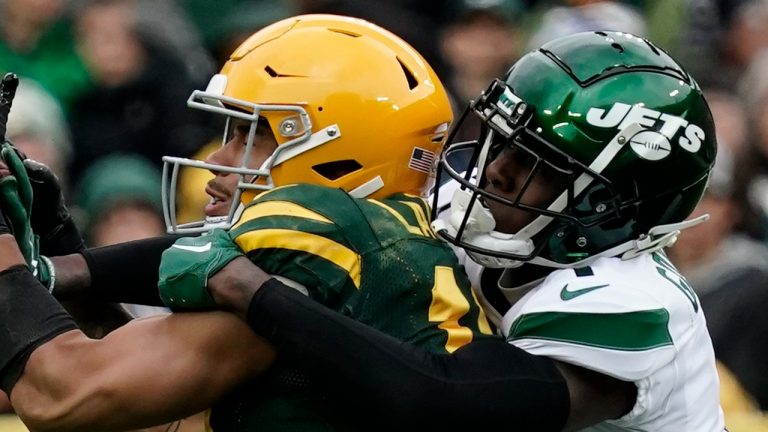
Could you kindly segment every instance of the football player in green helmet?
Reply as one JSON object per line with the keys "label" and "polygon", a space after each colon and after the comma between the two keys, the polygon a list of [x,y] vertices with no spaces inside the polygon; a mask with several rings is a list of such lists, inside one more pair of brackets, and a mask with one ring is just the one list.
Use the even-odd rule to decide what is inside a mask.
{"label": "football player in green helmet", "polygon": [[[704,221],[705,217],[686,221],[706,186],[717,150],[713,122],[702,92],[691,76],[662,49],[632,34],[602,31],[571,35],[553,41],[522,57],[502,79],[495,80],[464,114],[481,117],[483,128],[476,141],[447,143],[440,161],[440,176],[451,178],[435,196],[433,229],[454,246],[465,265],[477,296],[504,339],[488,342],[478,351],[458,350],[450,364],[413,347],[389,341],[378,332],[316,306],[249,265],[239,268],[249,303],[226,291],[213,293],[220,305],[238,310],[254,330],[281,346],[281,353],[298,352],[320,369],[346,377],[381,405],[382,409],[425,421],[450,418],[458,424],[507,424],[515,430],[542,430],[534,421],[566,411],[565,430],[722,432],[724,428],[713,349],[699,301],[688,283],[668,260],[663,249],[674,241],[680,230]],[[543,377],[523,367],[533,360],[553,362],[567,382],[569,397],[565,404],[552,393],[551,403],[545,406],[526,405],[526,413],[519,412],[528,390],[540,400]],[[405,403],[401,400],[403,388],[410,389]],[[269,281],[254,289],[254,280]],[[464,167],[449,162],[464,159]]]}
{"label": "football player in green helmet", "polygon": [[[440,171],[453,180],[453,193],[436,194],[432,212],[442,213],[432,224],[437,234],[458,248],[478,296],[490,317],[510,343],[529,352],[634,384],[638,391],[630,411],[610,424],[628,429],[714,431],[723,429],[712,345],[696,294],[665,256],[664,248],[673,243],[681,230],[705,221],[707,216],[686,220],[702,196],[715,160],[717,146],[712,115],[696,81],[668,54],[643,38],[620,32],[586,32],[558,39],[523,57],[471,104],[466,115],[478,116],[484,124],[477,141],[447,144],[440,161]],[[457,152],[468,152],[465,166],[452,165]]]}
{"label": "football player in green helmet", "polygon": [[[468,110],[483,121],[484,127],[477,141],[449,144],[441,159],[441,169],[462,186],[451,199],[451,217],[436,224],[436,230],[448,241],[463,248],[484,265],[504,268],[524,262],[559,268],[578,267],[603,256],[628,256],[668,245],[675,232],[691,225],[684,221],[702,196],[716,153],[714,126],[706,103],[696,82],[666,53],[645,40],[625,33],[593,32],[572,36],[546,45],[519,60],[502,80],[495,81]],[[523,164],[511,172],[500,173],[505,181],[499,181],[489,173],[512,154]],[[472,150],[472,167],[450,165],[456,152]],[[535,191],[543,185],[555,185],[552,197],[543,197]],[[482,223],[485,208],[495,217],[495,227]],[[526,225],[515,226],[518,219],[526,219]]]}

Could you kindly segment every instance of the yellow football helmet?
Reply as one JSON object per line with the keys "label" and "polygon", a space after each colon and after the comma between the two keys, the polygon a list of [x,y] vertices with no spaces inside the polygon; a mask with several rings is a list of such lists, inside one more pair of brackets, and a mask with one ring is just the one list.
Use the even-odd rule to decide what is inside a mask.
{"label": "yellow football helmet", "polygon": [[[236,49],[220,72],[212,78],[206,90],[193,92],[188,101],[190,107],[204,110],[251,123],[243,163],[238,167],[224,167],[190,159],[164,157],[164,197],[166,222],[170,232],[199,232],[211,229],[211,224],[196,223],[177,225],[175,215],[175,192],[179,166],[186,165],[241,174],[238,190],[228,217],[214,226],[228,228],[235,219],[243,190],[262,190],[294,183],[310,183],[345,189],[354,196],[380,198],[399,192],[422,194],[428,186],[432,166],[452,118],[450,103],[443,86],[430,66],[416,50],[392,33],[364,20],[334,15],[303,15],[279,21],[257,32]],[[273,154],[258,168],[246,166],[259,118],[267,121],[278,144]],[[241,198],[253,198],[252,192]]]}

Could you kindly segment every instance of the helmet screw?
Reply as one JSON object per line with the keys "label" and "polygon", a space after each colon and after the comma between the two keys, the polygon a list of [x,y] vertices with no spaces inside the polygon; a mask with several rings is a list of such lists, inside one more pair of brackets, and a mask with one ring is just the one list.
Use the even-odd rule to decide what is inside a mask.
{"label": "helmet screw", "polygon": [[527,107],[526,106],[524,103],[522,103],[517,106],[517,113],[518,115],[522,115],[525,111]]}
{"label": "helmet screw", "polygon": [[563,238],[565,235],[566,234],[562,231],[560,231],[556,233],[556,236],[559,238]]}
{"label": "helmet screw", "polygon": [[576,245],[580,247],[585,247],[587,244],[587,240],[584,236],[580,237],[576,240]]}
{"label": "helmet screw", "polygon": [[331,137],[335,136],[338,132],[337,128],[335,127],[329,127],[326,132],[328,136],[332,136]]}
{"label": "helmet screw", "polygon": [[617,138],[617,142],[622,145],[626,143],[626,138],[624,136],[620,136]]}
{"label": "helmet screw", "polygon": [[296,121],[295,119],[285,119],[280,125],[279,132],[284,136],[290,136],[294,134],[297,128]]}
{"label": "helmet screw", "polygon": [[605,211],[607,206],[603,203],[599,203],[596,207],[596,212],[601,213]]}

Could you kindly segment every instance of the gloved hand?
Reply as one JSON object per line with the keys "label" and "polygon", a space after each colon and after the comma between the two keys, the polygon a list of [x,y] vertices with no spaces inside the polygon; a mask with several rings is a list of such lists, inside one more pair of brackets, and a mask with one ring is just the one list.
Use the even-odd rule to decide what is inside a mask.
{"label": "gloved hand", "polygon": [[[64,255],[81,251],[85,246],[82,237],[73,220],[66,205],[59,180],[49,167],[39,162],[29,159],[20,151],[8,143],[3,145],[2,154],[2,159],[17,162],[7,166],[11,174],[18,179],[24,177],[28,178],[34,198],[31,209],[31,226],[40,239],[40,253],[50,256]],[[15,157],[11,157],[11,153],[15,153]]]}
{"label": "gloved hand", "polygon": [[159,295],[164,304],[173,310],[190,309],[194,310],[219,308],[207,288],[208,280],[220,270],[237,257],[244,256],[243,252],[233,241],[225,230],[217,229],[198,237],[184,237],[179,239],[169,248],[163,252],[159,269]]}
{"label": "gloved hand", "polygon": [[[4,207],[2,198],[0,197],[0,235],[5,234],[13,234],[13,231],[9,221],[8,221],[3,210],[3,206]],[[2,179],[0,179],[0,195],[2,194],[3,184]]]}
{"label": "gloved hand", "polygon": [[2,144],[0,151],[0,156],[11,172],[18,172],[20,176],[8,175],[0,179],[0,206],[4,215],[6,227],[14,236],[21,252],[34,275],[48,288],[52,289],[55,279],[52,265],[48,259],[39,255],[39,240],[32,228],[30,220],[33,198],[32,188],[21,160],[8,142]]}
{"label": "gloved hand", "polygon": [[12,173],[0,179],[0,197],[5,215],[12,232],[16,238],[19,248],[29,264],[33,252],[34,244],[34,236],[29,219],[33,199],[32,190],[26,171],[22,169],[17,177],[15,173],[19,165],[23,166],[21,161],[13,151],[7,153],[7,149],[13,149],[9,143],[5,141],[0,148],[0,157]]}

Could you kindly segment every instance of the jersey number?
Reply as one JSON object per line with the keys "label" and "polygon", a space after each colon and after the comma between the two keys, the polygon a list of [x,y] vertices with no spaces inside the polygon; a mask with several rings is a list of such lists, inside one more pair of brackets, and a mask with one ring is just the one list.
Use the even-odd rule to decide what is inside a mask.
{"label": "jersey number", "polygon": [[698,304],[698,300],[693,290],[682,275],[659,253],[652,253],[653,260],[660,265],[656,267],[659,274],[670,282],[682,292],[688,299],[691,303],[695,312],[698,312],[699,305]]}
{"label": "jersey number", "polygon": [[[452,267],[438,266],[435,269],[435,284],[432,289],[432,300],[429,310],[429,322],[440,322],[438,327],[447,332],[448,336],[445,348],[450,353],[470,342],[474,336],[471,329],[460,324],[459,320],[470,311],[470,303],[456,282]],[[491,329],[482,310],[478,305],[478,327],[483,334],[491,334]],[[473,297],[474,304],[478,304]]]}

